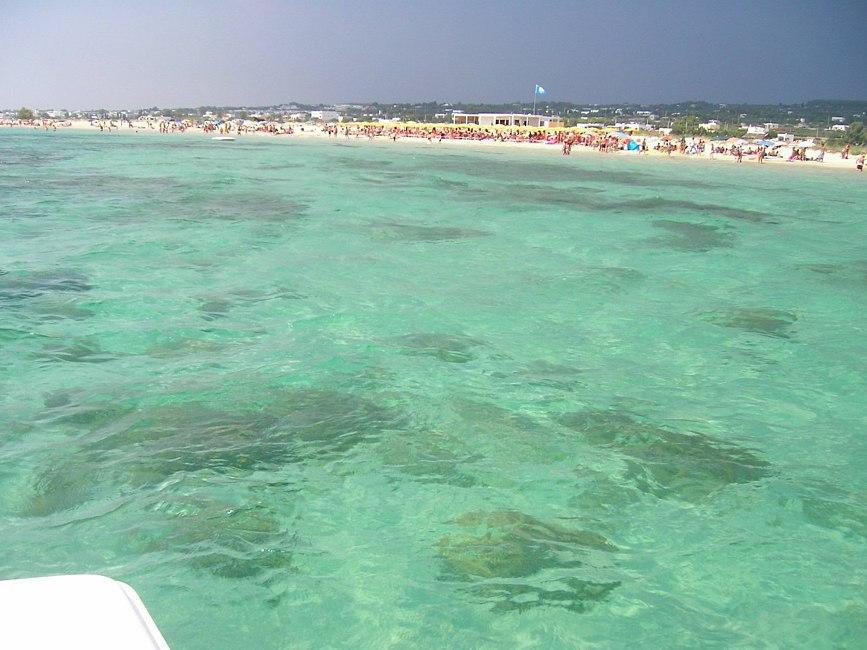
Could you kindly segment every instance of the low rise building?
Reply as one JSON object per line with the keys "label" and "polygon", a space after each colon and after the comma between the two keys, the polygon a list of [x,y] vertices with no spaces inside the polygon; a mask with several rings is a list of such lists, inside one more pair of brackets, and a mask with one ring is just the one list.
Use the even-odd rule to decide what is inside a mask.
{"label": "low rise building", "polygon": [[500,126],[524,126],[546,128],[562,126],[561,118],[539,115],[526,114],[472,113],[457,113],[452,114],[453,123],[457,125]]}
{"label": "low rise building", "polygon": [[338,112],[333,110],[315,110],[310,112],[310,118],[313,120],[317,120],[325,122],[332,121],[337,121],[341,118]]}

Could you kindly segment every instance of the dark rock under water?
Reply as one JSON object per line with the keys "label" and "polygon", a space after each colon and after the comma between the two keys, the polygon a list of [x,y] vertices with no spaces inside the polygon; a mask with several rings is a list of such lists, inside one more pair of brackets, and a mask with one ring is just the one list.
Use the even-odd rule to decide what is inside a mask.
{"label": "dark rock under water", "polygon": [[421,483],[444,484],[459,487],[471,487],[477,484],[475,477],[466,471],[465,467],[478,457],[463,450],[460,454],[453,449],[460,447],[460,442],[450,437],[429,432],[391,436],[382,442],[379,451],[381,460],[385,466],[399,472],[402,476]]}
{"label": "dark rock under water", "polygon": [[772,222],[770,215],[757,211],[720,205],[699,203],[694,201],[656,197],[632,199],[601,204],[596,205],[598,209],[622,211],[632,215],[645,213],[676,212],[680,211],[689,213],[713,216],[718,216],[729,219],[756,223],[763,222]]}
{"label": "dark rock under water", "polygon": [[786,339],[791,337],[791,328],[798,319],[794,312],[769,308],[753,307],[736,307],[706,314],[706,319],[715,325],[773,337]]}
{"label": "dark rock under water", "polygon": [[80,444],[73,445],[59,462],[50,463],[37,474],[31,498],[22,513],[39,516],[73,507],[87,500],[89,494],[108,485],[127,486],[133,489],[156,484],[175,474],[244,472],[345,455],[356,445],[407,425],[407,419],[400,410],[381,406],[364,397],[327,389],[295,389],[269,395],[269,401],[260,407],[232,410],[218,404],[199,401],[157,407],[139,408],[108,405],[90,408],[58,403],[52,410],[58,410],[57,420],[88,429]]}
{"label": "dark rock under water", "polygon": [[706,252],[718,248],[732,248],[735,236],[730,231],[714,226],[674,220],[657,220],[652,222],[653,226],[669,232],[667,236],[650,239],[652,242],[667,248],[690,252]]}
{"label": "dark rock under water", "polygon": [[267,584],[281,578],[285,579],[296,571],[293,565],[294,536],[284,525],[272,509],[260,503],[246,503],[239,506],[193,498],[184,500],[160,501],[142,515],[143,525],[130,532],[130,542],[143,553],[155,552],[167,554],[178,563],[224,578],[241,580],[252,578]]}
{"label": "dark rock under water", "polygon": [[442,580],[464,583],[461,589],[473,599],[486,603],[499,610],[524,610],[534,607],[557,606],[578,612],[585,611],[603,599],[621,583],[615,580],[603,581],[590,577],[599,574],[600,558],[617,551],[617,547],[599,533],[574,529],[543,521],[515,510],[469,512],[450,522],[462,531],[442,537],[436,546],[442,565]]}
{"label": "dark rock under water", "polygon": [[417,333],[402,336],[391,339],[392,344],[404,350],[407,354],[423,356],[430,356],[446,362],[455,363],[465,363],[474,359],[473,349],[484,345],[483,341],[472,337],[460,334],[436,333]]}
{"label": "dark rock under water", "polygon": [[75,271],[61,270],[27,273],[14,273],[6,272],[0,276],[0,302],[17,301],[40,296],[47,293],[58,292],[81,292],[90,291],[93,287],[88,278],[82,274]]}
{"label": "dark rock under water", "polygon": [[379,222],[369,225],[370,233],[377,238],[389,240],[415,242],[452,242],[489,236],[491,232],[473,228],[441,226],[429,226],[405,223],[391,222]]}
{"label": "dark rock under water", "polygon": [[41,350],[33,354],[33,358],[42,362],[59,362],[82,363],[104,363],[112,361],[118,358],[115,354],[102,350],[96,342],[85,339],[81,339],[68,342],[56,342],[46,343]]}
{"label": "dark rock under water", "polygon": [[628,413],[614,410],[588,410],[562,415],[559,422],[570,430],[580,433],[589,444],[613,450],[623,455],[627,462],[627,476],[641,491],[663,498],[671,498],[688,501],[700,500],[729,485],[750,483],[762,480],[770,475],[770,464],[751,451],[700,433],[683,433],[639,420]]}

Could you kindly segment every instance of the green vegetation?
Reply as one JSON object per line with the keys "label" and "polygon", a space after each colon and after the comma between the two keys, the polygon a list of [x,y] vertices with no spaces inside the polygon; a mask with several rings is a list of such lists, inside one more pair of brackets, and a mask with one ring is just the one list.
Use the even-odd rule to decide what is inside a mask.
{"label": "green vegetation", "polygon": [[867,144],[867,133],[862,122],[853,122],[847,131],[845,131],[844,140],[847,144],[860,145]]}
{"label": "green vegetation", "polygon": [[700,118],[693,115],[677,118],[671,125],[673,135],[690,136],[709,136],[732,137],[741,137],[746,133],[746,129],[741,128],[738,124],[722,124],[716,129],[708,130],[700,126]]}
{"label": "green vegetation", "polygon": [[830,147],[837,149],[842,148],[843,145],[848,144],[855,147],[862,145],[867,144],[867,132],[862,122],[852,122],[846,131],[835,131],[831,132],[827,135],[826,144]]}
{"label": "green vegetation", "polygon": [[23,107],[18,110],[17,115],[17,119],[23,121],[28,121],[34,119],[34,113],[30,108]]}
{"label": "green vegetation", "polygon": [[686,116],[677,119],[671,124],[672,133],[676,135],[706,135],[707,131],[700,126],[699,118],[695,116]]}

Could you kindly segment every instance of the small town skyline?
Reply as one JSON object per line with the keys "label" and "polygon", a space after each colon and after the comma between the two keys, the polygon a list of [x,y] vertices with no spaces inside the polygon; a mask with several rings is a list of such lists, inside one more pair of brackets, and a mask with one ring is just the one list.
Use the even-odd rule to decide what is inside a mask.
{"label": "small town skyline", "polygon": [[[558,124],[565,126],[608,126],[636,131],[653,130],[673,126],[677,121],[688,122],[689,130],[710,132],[722,129],[727,125],[751,135],[761,135],[771,131],[821,129],[831,132],[844,132],[851,123],[863,123],[867,114],[867,101],[847,100],[815,100],[796,104],[735,104],[694,101],[667,104],[544,102],[534,107],[529,101],[498,104],[435,102],[400,103],[317,103],[285,102],[273,105],[170,107],[157,106],[116,109],[95,108],[71,109],[52,107],[27,107],[36,118],[61,119],[149,118],[201,121],[218,121],[228,119],[247,119],[265,121],[379,122],[406,121],[441,123],[457,122],[456,115],[484,113],[532,114],[533,107],[538,115],[558,118]],[[0,119],[13,119],[23,108],[0,108]]]}

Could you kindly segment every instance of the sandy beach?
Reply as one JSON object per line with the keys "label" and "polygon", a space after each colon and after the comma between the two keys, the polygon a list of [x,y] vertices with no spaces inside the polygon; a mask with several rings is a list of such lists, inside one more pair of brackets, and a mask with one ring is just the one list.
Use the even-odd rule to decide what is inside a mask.
{"label": "sandy beach", "polygon": [[[337,141],[415,143],[427,141],[438,146],[453,147],[474,147],[542,151],[554,155],[562,155],[562,145],[558,142],[528,142],[511,140],[450,138],[441,139],[387,134],[371,136],[361,133],[343,134],[343,128],[358,129],[362,126],[356,123],[330,124],[307,122],[279,126],[291,128],[291,132],[270,132],[263,130],[249,130],[239,133],[231,130],[231,138],[268,138],[272,140],[290,140],[300,138],[333,139]],[[155,121],[137,120],[108,128],[108,120],[101,123],[85,120],[66,120],[47,125],[12,125],[11,128],[35,130],[57,131],[62,130],[103,131],[107,137],[115,133],[132,134],[151,134],[169,137],[173,135],[199,135],[203,137],[218,137],[224,134],[206,130],[200,125],[187,126],[183,129],[161,132]],[[643,152],[625,149],[602,151],[595,147],[575,143],[569,153],[579,155],[595,155],[687,160],[720,163],[751,165],[760,164],[755,153],[744,153],[742,163],[731,153],[680,153],[676,150],[669,153],[653,149]],[[792,151],[791,147],[783,146],[778,149],[779,155],[766,155],[762,164],[783,165],[787,167],[837,170],[857,173],[856,164],[857,155],[852,154],[845,160],[840,152],[826,152],[823,161],[807,160],[789,160]],[[451,125],[436,124],[412,125],[416,128],[451,128]],[[386,130],[405,127],[401,122],[381,125]],[[633,139],[640,140],[643,136],[635,135]],[[818,153],[816,149],[808,150],[811,154]],[[335,125],[339,133],[334,133]]]}

